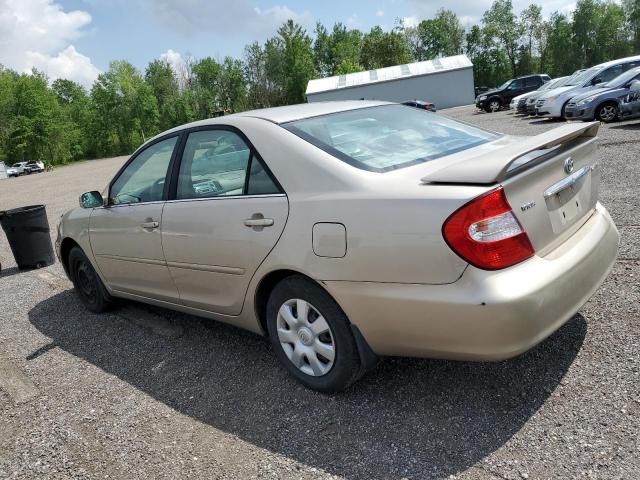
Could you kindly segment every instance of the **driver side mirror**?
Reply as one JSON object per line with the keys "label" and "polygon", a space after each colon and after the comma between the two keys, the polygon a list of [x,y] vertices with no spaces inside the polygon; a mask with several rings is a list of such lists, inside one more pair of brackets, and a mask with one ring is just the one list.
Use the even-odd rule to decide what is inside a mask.
{"label": "driver side mirror", "polygon": [[635,92],[636,92],[640,91],[640,80],[633,80],[630,85],[629,87],[630,91]]}
{"label": "driver side mirror", "polygon": [[79,203],[81,208],[87,208],[85,209],[100,207],[104,205],[104,200],[100,192],[96,191],[89,191],[91,192],[86,192],[81,195],[79,199]]}

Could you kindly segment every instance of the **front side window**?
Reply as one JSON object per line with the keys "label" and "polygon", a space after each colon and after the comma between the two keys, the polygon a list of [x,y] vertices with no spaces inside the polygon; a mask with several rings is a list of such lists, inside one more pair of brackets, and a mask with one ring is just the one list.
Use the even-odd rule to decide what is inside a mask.
{"label": "front side window", "polygon": [[524,81],[521,79],[517,79],[519,80],[515,80],[509,85],[508,89],[511,90],[515,90],[522,89],[524,85]]}
{"label": "front side window", "polygon": [[339,159],[364,170],[382,172],[424,162],[483,144],[496,139],[499,135],[428,111],[399,105],[384,105],[329,114],[285,123],[283,127]]}
{"label": "front side window", "polygon": [[245,141],[235,132],[227,130],[203,130],[190,133],[185,146],[179,172],[176,195],[176,199],[191,199],[252,194],[265,194],[280,193],[278,188]]}
{"label": "front side window", "polygon": [[164,187],[167,171],[178,137],[174,136],[151,145],[137,155],[113,183],[110,190],[109,201],[110,205],[131,204],[145,202],[161,201],[163,197]]}
{"label": "front side window", "polygon": [[620,75],[623,71],[623,65],[617,65],[609,68],[605,70],[599,74],[595,77],[592,83],[595,84],[607,82],[615,78]]}

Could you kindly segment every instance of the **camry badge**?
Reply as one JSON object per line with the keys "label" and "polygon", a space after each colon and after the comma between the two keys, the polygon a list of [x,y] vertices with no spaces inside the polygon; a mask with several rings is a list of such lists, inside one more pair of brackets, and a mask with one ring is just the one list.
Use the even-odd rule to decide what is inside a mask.
{"label": "camry badge", "polygon": [[568,157],[564,162],[564,169],[567,174],[571,174],[573,172],[574,168],[574,163],[571,157]]}
{"label": "camry badge", "polygon": [[521,205],[521,211],[525,212],[526,211],[532,208],[536,205],[534,201],[532,201]]}

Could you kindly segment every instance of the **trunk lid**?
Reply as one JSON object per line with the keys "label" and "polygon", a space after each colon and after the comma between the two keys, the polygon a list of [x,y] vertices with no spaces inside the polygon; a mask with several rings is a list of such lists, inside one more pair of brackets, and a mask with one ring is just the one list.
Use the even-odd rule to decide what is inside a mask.
{"label": "trunk lid", "polygon": [[532,137],[527,137],[496,150],[456,161],[422,177],[424,183],[437,183],[488,185],[501,184],[516,217],[526,232],[537,254],[543,256],[564,241],[583,225],[593,212],[597,203],[600,177],[596,156],[596,136],[599,126],[598,122],[569,124]]}

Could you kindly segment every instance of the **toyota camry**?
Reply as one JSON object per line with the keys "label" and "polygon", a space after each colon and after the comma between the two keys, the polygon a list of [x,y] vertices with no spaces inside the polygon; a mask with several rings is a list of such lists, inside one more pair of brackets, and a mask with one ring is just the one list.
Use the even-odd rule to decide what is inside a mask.
{"label": "toyota camry", "polygon": [[542,341],[576,313],[603,282],[616,258],[619,234],[608,213],[598,201],[600,170],[596,146],[599,123],[568,124],[535,136],[516,137],[493,132],[426,111],[387,102],[351,101],[306,104],[252,111],[192,123],[164,132],[138,148],[102,192],[92,191],[80,195],[80,207],[65,213],[58,228],[57,253],[83,304],[92,312],[106,312],[118,298],[143,302],[229,323],[267,336],[284,368],[306,386],[321,391],[338,391],[353,383],[382,356],[410,356],[468,360],[498,360],[516,356]]}

